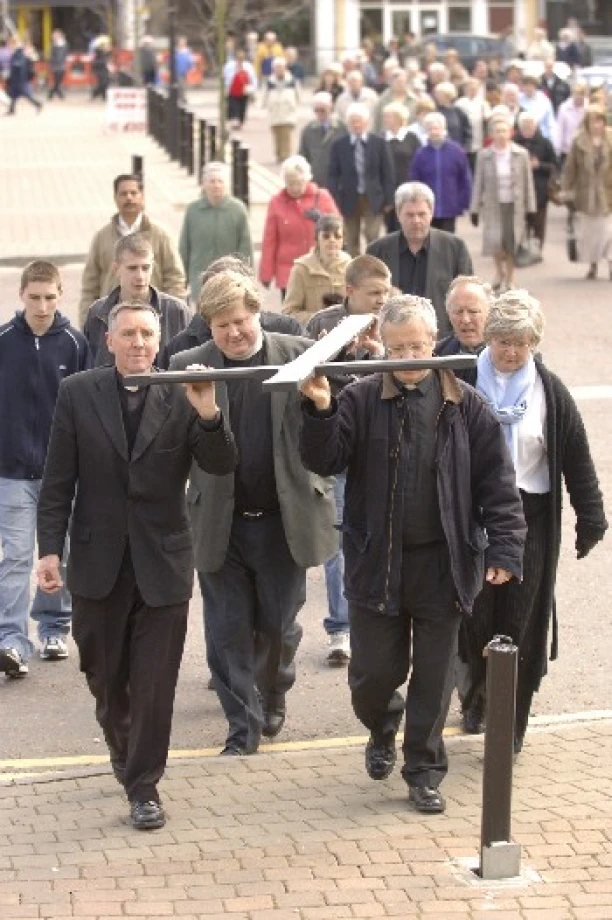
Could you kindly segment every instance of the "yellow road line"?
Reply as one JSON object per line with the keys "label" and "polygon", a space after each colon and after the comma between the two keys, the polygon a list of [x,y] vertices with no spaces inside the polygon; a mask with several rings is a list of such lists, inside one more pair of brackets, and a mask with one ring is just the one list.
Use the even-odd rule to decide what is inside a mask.
{"label": "yellow road line", "polygon": [[[85,755],[43,758],[8,759],[0,761],[0,776],[5,779],[8,771],[20,771],[15,774],[10,772],[9,776],[18,776],[31,775],[21,771],[31,771],[35,769],[50,770],[108,765],[109,760],[107,755]],[[261,753],[279,753],[352,747],[364,745],[368,740],[367,736],[353,736],[344,738],[322,739],[315,739],[304,741],[287,742],[283,744],[263,744],[258,748]],[[218,756],[219,747],[204,749],[177,749],[169,752],[169,760],[190,759],[197,759]],[[445,737],[462,734],[460,728],[447,728],[444,732]]]}

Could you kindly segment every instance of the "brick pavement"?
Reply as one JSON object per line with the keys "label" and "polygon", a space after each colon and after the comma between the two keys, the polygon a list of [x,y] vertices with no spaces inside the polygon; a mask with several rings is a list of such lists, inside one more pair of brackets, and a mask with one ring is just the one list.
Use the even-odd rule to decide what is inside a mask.
{"label": "brick pavement", "polygon": [[170,820],[161,832],[135,832],[126,820],[126,804],[107,770],[20,781],[0,788],[0,917],[4,920],[128,917],[143,920],[162,916],[235,920],[336,920],[343,918],[413,917],[429,920],[498,918],[502,920],[603,920],[612,918],[612,717],[532,729],[514,772],[513,838],[522,846],[522,877],[498,882],[482,882],[471,870],[478,864],[482,739],[455,737],[449,739],[451,771],[443,787],[449,803],[446,815],[426,818],[407,809],[405,788],[398,771],[386,782],[375,784],[363,773],[363,747],[338,747],[290,752],[277,745],[275,752],[242,759],[199,758],[172,762],[161,788]]}
{"label": "brick pavement", "polygon": [[[17,264],[37,256],[65,262],[84,260],[93,234],[108,221],[113,211],[112,180],[119,172],[130,172],[132,154],[145,155],[146,211],[178,237],[185,206],[199,195],[196,180],[170,160],[165,152],[149,138],[141,135],[114,133],[106,130],[103,108],[77,97],[63,104],[47,105],[40,116],[23,108],[15,118],[2,120],[2,156],[0,160],[0,194],[3,217],[0,227],[0,264]],[[251,222],[254,239],[261,239],[266,204],[279,183],[274,173],[255,162],[251,177]],[[199,109],[211,115],[211,91],[195,95],[194,101]],[[253,134],[258,139],[261,129],[255,119]]]}

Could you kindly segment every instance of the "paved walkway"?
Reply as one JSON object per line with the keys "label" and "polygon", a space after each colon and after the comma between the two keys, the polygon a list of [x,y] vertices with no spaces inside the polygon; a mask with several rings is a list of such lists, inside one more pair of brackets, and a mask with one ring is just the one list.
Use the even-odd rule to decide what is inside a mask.
{"label": "paved walkway", "polygon": [[[66,102],[46,105],[41,115],[23,106],[15,117],[1,119],[0,194],[3,218],[0,224],[0,265],[24,263],[36,256],[64,262],[84,261],[93,235],[113,214],[112,181],[117,174],[131,171],[131,155],[143,155],[145,159],[146,211],[178,238],[185,206],[199,195],[197,179],[169,160],[168,156],[151,138],[136,134],[110,132],[106,129],[104,108],[77,97]],[[276,174],[255,161],[251,173],[251,225],[254,240],[261,239],[266,206],[272,193],[280,186]],[[203,114],[213,117],[212,92],[194,94],[195,107]],[[254,118],[251,134],[256,143],[261,141],[261,115]]]}
{"label": "paved walkway", "polygon": [[600,718],[533,729],[514,772],[513,839],[522,846],[522,875],[499,883],[482,881],[474,874],[479,852],[482,739],[449,738],[451,771],[443,787],[449,803],[446,815],[426,818],[407,809],[405,787],[397,771],[389,781],[375,784],[364,774],[362,745],[335,747],[332,741],[292,751],[278,747],[254,757],[230,760],[207,756],[172,761],[161,787],[169,818],[163,831],[135,832],[126,820],[126,804],[106,767],[15,781],[0,787],[0,917],[5,920],[72,917],[102,920],[119,916],[147,920],[162,916],[207,920],[339,920],[343,918],[413,917],[429,920],[498,918],[502,920],[610,920],[612,916],[612,717]]}

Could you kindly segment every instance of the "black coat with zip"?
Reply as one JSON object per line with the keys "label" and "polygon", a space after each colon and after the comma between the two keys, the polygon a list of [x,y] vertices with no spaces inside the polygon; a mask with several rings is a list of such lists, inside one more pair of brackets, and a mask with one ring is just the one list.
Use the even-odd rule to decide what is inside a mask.
{"label": "black coat with zip", "polygon": [[[305,400],[300,452],[305,467],[327,477],[348,468],[342,529],[345,560],[345,592],[347,599],[381,614],[398,615],[401,585],[404,477],[406,466],[404,428],[408,421],[407,401],[397,389],[390,374],[375,374],[346,387],[332,405],[331,415],[318,414],[312,402]],[[469,614],[482,587],[486,567],[501,567],[521,580],[526,526],[512,462],[498,421],[474,390],[447,371],[439,372],[443,403],[438,417],[436,460],[440,515],[449,549],[458,608]]]}

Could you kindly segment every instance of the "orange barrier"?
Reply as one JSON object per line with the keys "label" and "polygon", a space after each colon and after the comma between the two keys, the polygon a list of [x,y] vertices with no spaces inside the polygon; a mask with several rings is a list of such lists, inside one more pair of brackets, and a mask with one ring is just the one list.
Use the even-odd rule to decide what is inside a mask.
{"label": "orange barrier", "polygon": [[[92,69],[93,56],[89,54],[70,54],[67,59],[65,77],[62,86],[69,87],[92,87],[96,82]],[[112,54],[111,71],[111,81],[113,76],[113,68],[115,73],[120,70],[131,72],[133,52],[126,50],[120,49]],[[206,70],[205,59],[201,54],[194,54],[194,64],[189,73],[187,79],[187,85],[201,85]],[[161,84],[168,84],[168,52],[163,52],[158,55],[159,79]],[[39,85],[43,85],[47,82],[49,71],[47,62],[38,60],[35,65],[36,80]]]}

